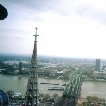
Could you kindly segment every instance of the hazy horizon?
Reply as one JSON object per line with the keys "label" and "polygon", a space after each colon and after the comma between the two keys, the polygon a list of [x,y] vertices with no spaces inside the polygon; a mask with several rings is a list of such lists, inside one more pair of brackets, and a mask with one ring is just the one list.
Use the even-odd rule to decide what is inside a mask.
{"label": "hazy horizon", "polygon": [[[106,60],[106,58],[91,58],[87,57],[89,58],[85,57],[87,58],[81,57],[75,57],[69,56],[71,57],[67,56],[61,56],[47,55],[37,54],[38,57],[43,57],[56,58],[61,58],[66,59],[64,58],[69,59],[82,59],[95,60],[97,59]],[[1,53],[0,51],[0,55],[4,55],[17,56],[27,56],[31,57],[33,55],[31,54],[26,54],[22,53],[24,54],[20,53],[19,54],[15,53]]]}

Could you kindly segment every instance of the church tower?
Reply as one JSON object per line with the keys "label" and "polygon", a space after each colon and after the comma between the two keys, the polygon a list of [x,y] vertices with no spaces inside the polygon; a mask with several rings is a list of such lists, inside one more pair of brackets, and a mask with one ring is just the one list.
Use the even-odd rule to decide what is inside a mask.
{"label": "church tower", "polygon": [[39,102],[39,98],[38,85],[38,79],[37,64],[37,36],[40,36],[38,35],[37,34],[37,27],[36,30],[36,34],[33,36],[35,36],[34,47],[32,56],[31,65],[31,69],[30,67],[31,73],[29,77],[27,86],[26,97],[26,106],[38,106]]}

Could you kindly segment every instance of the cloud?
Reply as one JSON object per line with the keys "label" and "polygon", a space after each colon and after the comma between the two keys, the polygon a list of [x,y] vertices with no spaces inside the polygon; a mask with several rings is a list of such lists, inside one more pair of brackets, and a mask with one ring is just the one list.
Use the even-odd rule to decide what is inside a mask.
{"label": "cloud", "polygon": [[[1,0],[2,3],[8,8],[9,14],[8,18],[0,23],[0,35],[0,50],[6,52],[6,50],[10,52],[25,53],[32,53],[34,37],[33,39],[32,35],[35,34],[35,28],[37,25],[38,29],[38,34],[40,35],[38,38],[38,52],[39,54],[52,55],[64,56],[89,57],[100,57],[101,55],[105,57],[106,51],[104,50],[105,40],[106,31],[105,24],[100,24],[106,22],[105,17],[105,13],[106,9],[104,5],[102,8],[102,6],[105,1],[99,4],[98,5],[99,1],[91,0],[39,0],[31,1],[21,0]],[[7,43],[6,39],[8,39]]]}
{"label": "cloud", "polygon": [[7,4],[8,2],[8,6],[10,3],[10,5],[14,5],[17,6],[15,5],[20,6],[26,8],[33,9],[37,11],[46,11],[57,8],[59,3],[62,1],[60,0],[56,1],[58,0],[29,0],[31,1],[27,0],[7,0],[9,1],[5,0],[1,0],[2,3]]}
{"label": "cloud", "polygon": [[87,6],[82,6],[80,7],[76,10],[77,14],[81,15],[82,16],[86,16],[84,17],[90,18],[94,20],[95,20],[101,24],[106,24],[106,10],[102,11],[96,9],[91,7],[92,6],[85,5]]}

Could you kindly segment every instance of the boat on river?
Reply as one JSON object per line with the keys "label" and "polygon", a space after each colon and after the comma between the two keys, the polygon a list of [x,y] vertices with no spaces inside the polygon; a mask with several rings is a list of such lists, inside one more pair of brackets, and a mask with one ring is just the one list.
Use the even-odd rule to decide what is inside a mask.
{"label": "boat on river", "polygon": [[64,87],[62,86],[50,86],[49,85],[48,90],[55,90],[64,91]]}

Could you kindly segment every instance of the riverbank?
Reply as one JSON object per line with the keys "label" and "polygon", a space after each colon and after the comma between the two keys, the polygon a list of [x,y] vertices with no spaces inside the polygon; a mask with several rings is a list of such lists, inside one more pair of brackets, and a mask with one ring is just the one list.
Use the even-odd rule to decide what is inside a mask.
{"label": "riverbank", "polygon": [[[26,91],[27,87],[27,85],[28,77],[22,76],[16,76],[4,75],[0,75],[0,89],[7,91],[8,90],[12,90],[16,92],[19,92],[23,95],[21,96],[25,96]],[[106,99],[106,95],[105,91],[106,87],[106,82],[102,81],[84,81],[82,84],[81,96],[82,98],[88,96],[95,96],[99,97],[104,98]],[[52,95],[56,93],[57,94],[60,96],[62,95],[63,91],[49,91],[48,89],[50,83],[54,84],[67,84],[69,80],[52,79],[50,79],[40,78],[42,77],[38,78],[39,92],[44,94],[48,94]],[[48,83],[49,83],[49,84],[39,84],[43,82]]]}
{"label": "riverbank", "polygon": [[98,79],[94,80],[84,80],[84,82],[106,82],[106,80]]}

